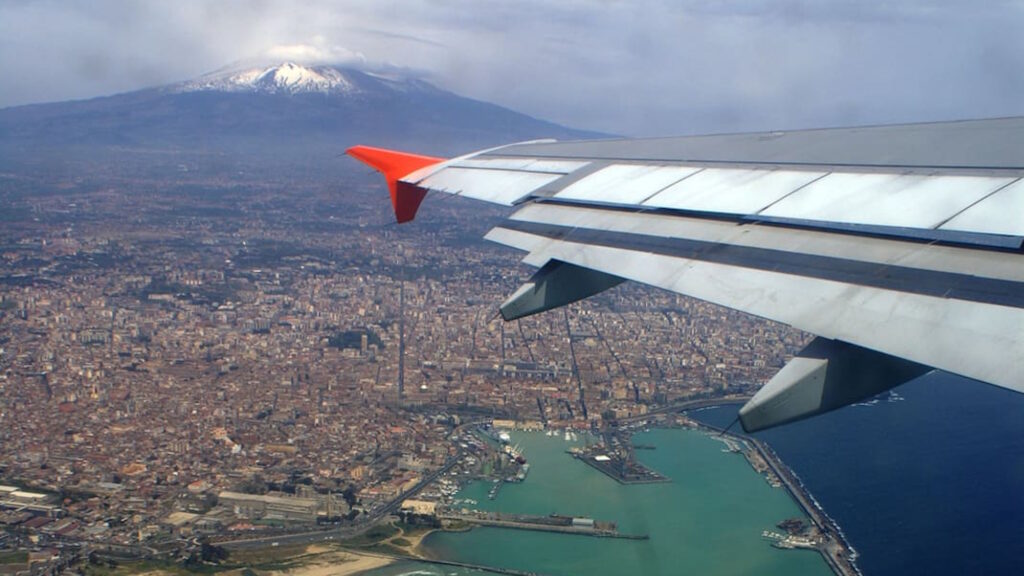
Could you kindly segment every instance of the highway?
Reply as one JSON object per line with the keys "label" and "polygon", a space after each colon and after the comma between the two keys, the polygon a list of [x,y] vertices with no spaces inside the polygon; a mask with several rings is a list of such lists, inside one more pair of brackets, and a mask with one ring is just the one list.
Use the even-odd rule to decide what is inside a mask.
{"label": "highway", "polygon": [[627,424],[640,421],[647,420],[656,415],[683,411],[722,405],[744,403],[750,399],[750,396],[726,396],[728,397],[708,398],[684,401],[653,409],[649,411],[645,414],[617,419],[615,422],[619,425]]}

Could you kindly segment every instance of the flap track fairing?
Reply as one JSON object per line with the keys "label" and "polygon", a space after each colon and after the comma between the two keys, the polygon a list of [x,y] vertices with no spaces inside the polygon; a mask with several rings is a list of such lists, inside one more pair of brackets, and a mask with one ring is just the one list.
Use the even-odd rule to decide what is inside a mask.
{"label": "flap track fairing", "polygon": [[745,431],[754,432],[830,411],[865,399],[925,374],[933,368],[897,357],[870,350],[840,341],[817,337],[788,363],[742,407],[738,418]]}
{"label": "flap track fairing", "polygon": [[623,282],[623,278],[556,260],[549,260],[531,279],[508,298],[500,307],[500,312],[505,321],[509,321],[552,309],[583,299],[613,287]]}

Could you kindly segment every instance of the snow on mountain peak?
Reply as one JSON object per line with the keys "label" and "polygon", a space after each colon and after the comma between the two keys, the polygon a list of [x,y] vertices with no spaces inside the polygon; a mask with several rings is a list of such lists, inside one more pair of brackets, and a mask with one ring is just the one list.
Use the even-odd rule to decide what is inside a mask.
{"label": "snow on mountain peak", "polygon": [[270,66],[263,66],[210,74],[179,86],[182,91],[266,92],[271,93],[350,93],[358,91],[357,87],[342,71],[330,66],[304,66],[290,61],[281,64]]}

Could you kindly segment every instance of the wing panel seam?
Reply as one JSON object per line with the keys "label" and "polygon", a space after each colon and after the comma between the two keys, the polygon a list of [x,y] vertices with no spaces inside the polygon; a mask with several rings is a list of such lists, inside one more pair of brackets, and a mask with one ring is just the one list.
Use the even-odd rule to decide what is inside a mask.
{"label": "wing panel seam", "polygon": [[977,205],[1010,186],[1022,180],[1023,177],[1019,177],[997,188],[986,195],[969,204],[940,222],[932,228],[937,230],[971,208]]}
{"label": "wing panel seam", "polygon": [[499,224],[499,228],[540,236],[555,241],[597,245],[658,254],[693,260],[712,262],[745,268],[769,271],[917,294],[1019,308],[1024,308],[1024,282],[975,276],[968,274],[889,265],[830,256],[816,255],[698,240],[564,226],[509,219]]}

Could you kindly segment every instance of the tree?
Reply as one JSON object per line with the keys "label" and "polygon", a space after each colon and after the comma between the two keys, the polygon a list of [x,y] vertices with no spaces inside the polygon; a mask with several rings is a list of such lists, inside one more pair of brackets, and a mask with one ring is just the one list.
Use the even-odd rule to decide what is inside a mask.
{"label": "tree", "polygon": [[212,562],[216,563],[228,559],[228,553],[225,548],[211,544],[207,542],[203,542],[201,547],[200,556],[204,562]]}
{"label": "tree", "polygon": [[350,508],[354,507],[357,501],[355,485],[349,484],[342,493],[342,496],[344,500],[349,507]]}

